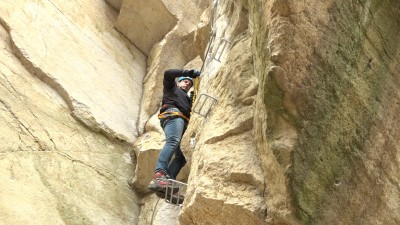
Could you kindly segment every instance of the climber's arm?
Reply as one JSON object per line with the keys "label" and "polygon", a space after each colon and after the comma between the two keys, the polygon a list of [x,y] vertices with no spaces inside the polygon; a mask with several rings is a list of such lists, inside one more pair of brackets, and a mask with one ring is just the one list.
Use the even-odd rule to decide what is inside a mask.
{"label": "climber's arm", "polygon": [[166,70],[164,74],[164,78],[163,85],[164,83],[164,88],[169,89],[171,89],[175,87],[176,85],[175,78],[180,77],[193,77],[191,78],[198,77],[200,74],[200,72],[196,70],[191,70],[173,69],[169,69],[171,70]]}

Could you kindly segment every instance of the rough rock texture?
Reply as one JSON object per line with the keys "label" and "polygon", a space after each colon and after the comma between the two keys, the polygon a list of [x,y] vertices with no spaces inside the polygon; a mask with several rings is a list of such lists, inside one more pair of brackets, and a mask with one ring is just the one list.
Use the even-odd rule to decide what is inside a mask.
{"label": "rough rock texture", "polygon": [[[265,186],[259,159],[256,153],[253,122],[254,118],[255,97],[258,87],[258,82],[253,70],[250,33],[248,31],[248,17],[247,6],[241,3],[223,2],[219,6],[221,16],[216,20],[216,37],[211,49],[210,60],[206,65],[206,69],[201,80],[200,92],[218,98],[218,102],[212,109],[210,114],[205,118],[198,115],[193,116],[184,141],[184,149],[194,149],[185,153],[191,158],[191,166],[187,198],[180,219],[181,224],[263,224],[266,213],[265,200],[263,196]],[[223,39],[229,40],[231,44],[222,53]],[[217,61],[211,59],[215,57],[225,61],[222,65]],[[195,140],[194,147],[189,144],[191,140]]]}
{"label": "rough rock texture", "polygon": [[[400,42],[396,40],[400,33],[400,1],[383,1],[345,2],[333,3],[326,11],[326,26],[318,36],[313,57],[307,61],[314,66],[313,70],[303,65],[299,66],[308,75],[296,81],[304,83],[302,105],[297,106],[299,112],[302,116],[299,128],[299,139],[293,157],[292,189],[299,217],[306,222],[332,223],[383,224],[400,224],[400,198],[398,168],[400,168],[399,153],[399,130],[394,125],[400,122],[395,115],[400,110],[399,106]],[[338,214],[342,216],[338,220],[333,217]],[[302,43],[295,43],[301,49]]]}
{"label": "rough rock texture", "polygon": [[177,24],[177,20],[167,9],[164,2],[160,0],[140,0],[138,1],[124,1],[122,7],[120,15],[117,22],[117,28],[123,32],[141,51],[148,55],[154,44],[162,40],[165,35]]}
{"label": "rough rock texture", "polygon": [[105,0],[112,5],[115,9],[120,10],[122,5],[122,0]]}
{"label": "rough rock texture", "polygon": [[159,198],[154,195],[147,195],[142,199],[143,203],[141,210],[142,211],[139,218],[139,225],[150,225],[148,224],[157,225],[173,225],[177,224],[178,218],[179,213],[182,207],[172,204],[166,203],[164,199]]}
{"label": "rough rock texture", "polygon": [[137,219],[139,210],[137,197],[131,191],[128,185],[128,174],[132,173],[132,163],[129,152],[130,148],[113,143],[104,137],[91,132],[71,117],[70,112],[62,98],[53,90],[36,77],[32,76],[22,65],[14,54],[10,42],[10,37],[4,28],[0,26],[0,56],[1,60],[0,69],[0,123],[1,127],[0,140],[0,221],[4,224],[119,224],[134,223]]}
{"label": "rough rock texture", "polygon": [[148,192],[147,187],[151,180],[154,169],[156,165],[156,160],[159,154],[159,150],[162,149],[165,139],[164,135],[160,132],[156,132],[152,131],[153,132],[147,132],[138,139],[135,142],[134,146],[136,158],[136,165],[135,176],[132,183],[137,191],[144,193]]}
{"label": "rough rock texture", "polygon": [[103,1],[54,1],[0,1],[0,8],[0,147],[0,223],[9,225],[24,224],[137,224],[139,215],[139,199],[128,184],[134,168],[130,155],[131,147],[111,140],[103,135],[92,131],[100,131],[109,137],[130,140],[134,140],[136,131],[135,124],[137,117],[139,100],[141,96],[141,82],[145,69],[145,57],[123,37],[112,27],[117,15],[116,11]]}
{"label": "rough rock texture", "polygon": [[[189,190],[180,219],[181,224],[398,224],[400,218],[398,200],[400,195],[396,169],[399,168],[399,150],[396,146],[398,133],[395,127],[398,96],[396,88],[399,72],[400,47],[396,38],[400,32],[399,3],[395,1],[370,1],[358,2],[339,1],[323,2],[258,1],[238,2],[220,1],[215,26],[217,39],[228,38],[233,42],[227,53],[222,54],[222,65],[215,65],[215,59],[207,65],[200,90],[218,98],[218,103],[207,118],[193,117],[185,141],[185,149],[190,149],[189,142],[195,137],[196,143],[194,153],[186,152],[191,158],[191,170],[189,178]],[[216,57],[223,41],[215,42],[210,55]],[[238,32],[231,36],[229,31],[246,29],[247,21],[249,29],[242,35]],[[249,21],[242,20],[248,12]],[[249,36],[252,43],[246,45]],[[256,90],[250,87],[258,83]]]}
{"label": "rough rock texture", "polygon": [[[383,224],[400,224],[400,159],[398,117],[400,110],[399,78],[400,72],[400,2],[396,0],[323,1],[255,0],[116,1],[17,1],[0,1],[0,126],[0,221],[5,224],[240,224]],[[166,68],[201,68],[205,61],[198,94],[206,94],[216,98],[217,102],[206,117],[194,113],[181,145],[188,162],[178,179],[189,183],[183,207],[173,206],[148,193],[147,189],[158,153],[163,145],[164,137],[156,116],[162,93],[162,74]],[[133,146],[120,143],[119,139],[132,142]],[[195,104],[202,104],[199,97]]]}
{"label": "rough rock texture", "polygon": [[136,121],[139,111],[139,105],[141,94],[141,82],[145,73],[145,57],[136,49],[130,47],[128,42],[112,27],[115,21],[117,14],[108,4],[91,0],[66,2],[54,0],[40,3],[28,0],[20,1],[1,1],[0,6],[3,24],[9,29],[15,52],[29,71],[39,77],[54,88],[65,100],[73,112],[74,117],[81,121],[94,131],[102,132],[113,138],[129,141],[133,141],[137,134]]}
{"label": "rough rock texture", "polygon": [[253,34],[253,49],[255,61],[255,71],[260,82],[257,101],[256,117],[257,144],[263,167],[266,184],[266,195],[269,223],[293,224],[293,215],[303,224],[398,224],[400,219],[398,200],[400,196],[398,174],[394,168],[399,168],[398,130],[392,125],[399,123],[394,115],[398,110],[398,86],[400,48],[396,39],[400,31],[399,9],[400,5],[398,1],[319,1],[306,2],[272,1],[266,3],[262,1],[252,1],[251,7]]}

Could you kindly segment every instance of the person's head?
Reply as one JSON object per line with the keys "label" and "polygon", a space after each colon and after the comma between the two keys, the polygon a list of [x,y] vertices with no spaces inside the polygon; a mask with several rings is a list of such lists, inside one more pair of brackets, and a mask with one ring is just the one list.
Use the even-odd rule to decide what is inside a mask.
{"label": "person's head", "polygon": [[179,77],[177,81],[177,86],[183,90],[183,91],[188,92],[193,85],[193,81],[192,78],[188,77]]}

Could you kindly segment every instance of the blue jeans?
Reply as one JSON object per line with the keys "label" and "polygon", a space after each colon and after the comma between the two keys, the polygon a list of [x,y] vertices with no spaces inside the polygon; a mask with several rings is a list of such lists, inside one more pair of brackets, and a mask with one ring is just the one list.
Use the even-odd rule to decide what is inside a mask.
{"label": "blue jeans", "polygon": [[[180,171],[182,167],[186,164],[186,160],[180,148],[181,139],[185,131],[187,126],[187,122],[183,119],[179,117],[176,118],[161,120],[161,124],[163,125],[163,129],[166,137],[166,142],[164,146],[159,155],[156,167],[154,172],[162,171],[172,179],[176,179],[176,177]],[[175,157],[171,162],[171,158],[175,153]]]}

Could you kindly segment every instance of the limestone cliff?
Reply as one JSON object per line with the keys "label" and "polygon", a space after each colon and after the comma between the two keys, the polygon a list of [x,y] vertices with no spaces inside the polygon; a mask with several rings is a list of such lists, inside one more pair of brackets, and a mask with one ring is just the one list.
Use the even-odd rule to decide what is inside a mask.
{"label": "limestone cliff", "polygon": [[[325,1],[251,0],[192,0],[174,1],[84,0],[62,1],[2,0],[0,4],[0,124],[0,224],[283,224],[400,224],[400,160],[398,119],[400,96],[398,92],[400,69],[400,2],[396,0]],[[147,191],[158,153],[163,145],[164,137],[156,116],[161,98],[162,74],[166,68],[203,68],[195,109],[181,145],[188,162],[178,179],[188,183],[184,204],[180,207],[166,203]],[[216,101],[206,116],[199,108],[210,107],[199,95],[214,97]]]}
{"label": "limestone cliff", "polygon": [[0,224],[135,224],[139,214],[139,199],[129,186],[128,181],[133,172],[133,164],[130,153],[132,148],[122,142],[133,141],[136,137],[136,120],[138,116],[141,93],[141,83],[145,73],[146,57],[125,38],[113,28],[119,13],[103,1],[86,0],[82,1],[7,1],[0,1],[0,85],[0,120],[1,126],[0,141]]}

